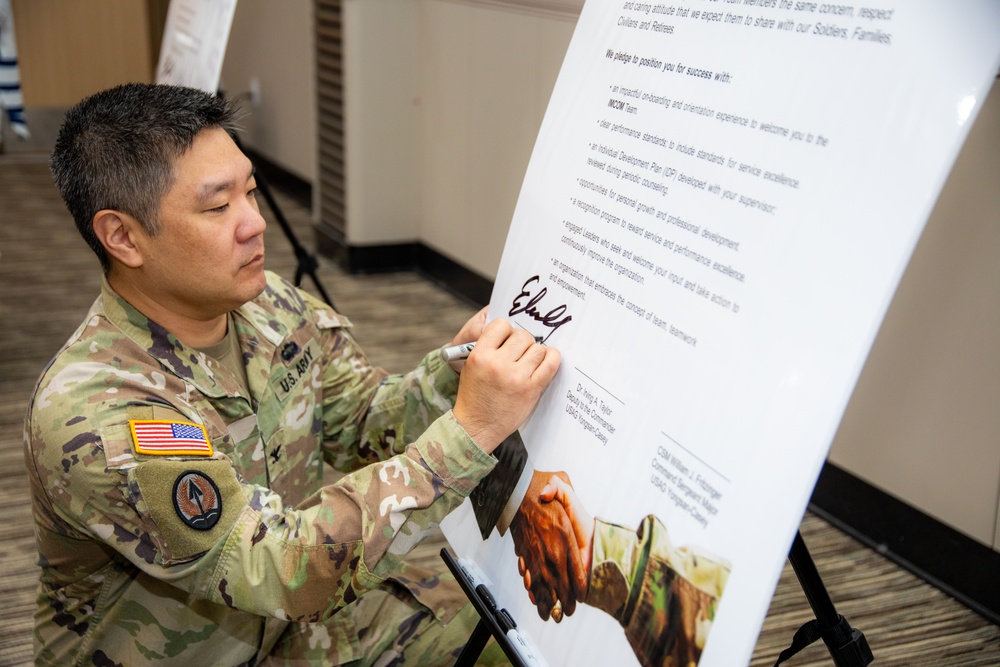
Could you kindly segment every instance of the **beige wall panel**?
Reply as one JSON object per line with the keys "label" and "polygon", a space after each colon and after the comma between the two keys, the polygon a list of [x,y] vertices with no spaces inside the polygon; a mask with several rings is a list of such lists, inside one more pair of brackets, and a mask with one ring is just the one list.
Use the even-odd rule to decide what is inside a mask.
{"label": "beige wall panel", "polygon": [[987,545],[1000,545],[997,522],[1000,493],[1000,211],[1000,85],[995,83],[945,186],[901,282],[848,407],[830,453],[830,461]]}
{"label": "beige wall panel", "polygon": [[26,108],[70,106],[86,96],[117,84],[136,81],[152,82],[154,66],[151,55],[148,14],[146,3],[129,0],[13,0],[13,8],[23,97]]}
{"label": "beige wall panel", "polygon": [[220,85],[228,95],[245,97],[249,91],[251,78],[256,78],[259,83],[261,104],[256,107],[244,104],[250,114],[243,122],[245,129],[242,137],[247,145],[294,174],[312,183],[316,183],[317,161],[316,78],[312,0],[238,0],[223,65]]}
{"label": "beige wall panel", "polygon": [[549,16],[499,6],[426,0],[421,3],[421,60],[423,112],[423,213],[419,236],[422,242],[485,277],[494,279],[527,164],[554,84],[575,26],[575,16]]}
{"label": "beige wall panel", "polygon": [[344,44],[347,239],[353,245],[387,244],[413,241],[417,238],[420,209],[420,118],[423,98],[419,89],[417,3],[394,0],[347,0],[342,5]]}

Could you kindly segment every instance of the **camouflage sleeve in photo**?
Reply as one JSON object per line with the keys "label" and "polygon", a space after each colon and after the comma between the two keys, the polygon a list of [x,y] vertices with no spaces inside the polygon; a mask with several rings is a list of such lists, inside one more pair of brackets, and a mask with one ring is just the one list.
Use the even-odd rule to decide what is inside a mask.
{"label": "camouflage sleeve in photo", "polygon": [[684,547],[674,547],[663,524],[651,514],[634,530],[596,519],[587,604],[601,609],[619,621],[638,660],[645,667],[690,667],[698,662],[714,618],[715,610],[729,574],[729,565],[715,558]]}

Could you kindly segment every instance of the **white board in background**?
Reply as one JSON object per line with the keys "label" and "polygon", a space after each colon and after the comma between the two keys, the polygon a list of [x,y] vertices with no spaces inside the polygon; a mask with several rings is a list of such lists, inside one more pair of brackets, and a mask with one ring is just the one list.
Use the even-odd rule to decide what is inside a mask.
{"label": "white board in background", "polygon": [[170,4],[156,74],[156,83],[193,87],[214,94],[218,91],[222,66],[237,0],[172,0]]}
{"label": "white board in background", "polygon": [[[747,664],[794,536],[849,396],[917,239],[1000,63],[1000,4],[987,0],[950,3],[873,1],[862,7],[782,0],[755,1],[591,2],[584,7],[529,163],[494,289],[489,316],[508,318],[562,350],[564,365],[522,435],[538,470],[565,470],[590,514],[630,527],[650,513],[664,521],[675,544],[696,546],[728,559],[733,568],[701,661],[703,667]],[[535,640],[550,665],[637,664],[619,626],[605,614],[584,605],[558,625],[538,619],[519,579],[510,535],[481,540],[468,503],[444,524],[448,539],[461,556],[477,560],[495,584],[494,596]],[[522,307],[545,290],[530,312]],[[560,319],[543,316],[561,305]]]}

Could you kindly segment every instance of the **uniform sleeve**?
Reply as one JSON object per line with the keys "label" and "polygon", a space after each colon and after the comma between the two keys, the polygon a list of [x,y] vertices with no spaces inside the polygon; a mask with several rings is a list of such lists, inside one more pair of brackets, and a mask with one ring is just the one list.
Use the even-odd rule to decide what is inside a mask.
{"label": "uniform sleeve", "polygon": [[296,620],[324,619],[399,569],[401,560],[465,498],[479,480],[491,470],[495,461],[476,446],[448,412],[437,420],[401,454],[348,475],[322,489],[292,510],[284,506],[281,497],[262,488],[247,488],[247,503],[218,553],[205,555],[214,561],[210,580],[204,583],[208,599],[249,611]]}
{"label": "uniform sleeve", "polygon": [[[30,426],[33,475],[46,521],[46,534],[98,545],[106,555],[113,552],[156,579],[200,598],[245,611],[287,620],[314,621],[325,619],[397,570],[403,557],[463,500],[496,463],[470,440],[449,412],[442,416],[402,453],[342,478],[293,507],[285,506],[281,496],[263,487],[243,482],[225,456],[179,459],[158,457],[115,468],[126,457],[120,444],[127,436],[120,426],[111,426],[96,434],[64,428],[41,429],[38,422],[47,415],[36,410]],[[80,565],[78,554],[66,552],[67,567]],[[88,419],[68,420],[85,430]],[[83,573],[64,572],[66,581]]]}
{"label": "uniform sleeve", "polygon": [[382,370],[373,367],[348,330],[337,327],[323,331],[324,375],[323,417],[324,441],[324,457],[336,470],[348,472],[400,453],[420,436],[430,425],[453,407],[458,387],[458,375],[441,359],[438,351],[431,351],[413,371],[406,374],[388,375]]}
{"label": "uniform sleeve", "polygon": [[395,571],[404,555],[461,502],[496,463],[476,445],[447,409],[433,419],[397,454],[346,476],[293,506],[286,506],[281,496],[264,487],[245,482],[221,450],[204,457],[138,457],[133,450],[127,415],[149,409],[154,420],[167,417],[170,397],[182,400],[188,390],[181,379],[157,372],[118,368],[114,360],[81,363],[53,369],[36,395],[28,416],[26,436],[40,526],[53,543],[44,547],[53,558],[46,564],[55,584],[63,586],[100,567],[101,560],[128,562],[157,580],[193,596],[260,615],[299,620],[323,620]]}
{"label": "uniform sleeve", "polygon": [[[320,401],[315,424],[296,413],[292,416],[321,430],[331,450],[347,449],[349,474],[290,506],[279,493],[244,478],[226,452],[234,452],[226,433],[213,449],[204,455],[142,456],[134,444],[128,421],[172,422],[187,415],[194,422],[207,407],[182,361],[169,357],[179,369],[176,375],[146,362],[146,353],[109,326],[74,344],[42,378],[30,409],[26,434],[39,526],[52,544],[45,544],[46,571],[54,586],[67,586],[85,576],[95,581],[107,565],[114,575],[133,566],[157,581],[157,594],[183,594],[260,615],[307,621],[325,619],[398,570],[401,559],[453,509],[495,465],[495,459],[479,449],[449,411],[457,382],[453,372],[429,359],[411,374],[390,378],[370,365],[336,315],[311,307],[321,348],[315,387]],[[122,593],[121,586],[101,589],[102,600]],[[312,457],[320,465],[318,447]]]}
{"label": "uniform sleeve", "polygon": [[623,627],[627,638],[641,664],[649,666],[693,664],[697,662],[704,647],[729,570],[727,565],[709,556],[673,546],[663,524],[653,516],[647,516],[636,531],[600,520],[596,520],[591,573],[587,603],[615,617]]}

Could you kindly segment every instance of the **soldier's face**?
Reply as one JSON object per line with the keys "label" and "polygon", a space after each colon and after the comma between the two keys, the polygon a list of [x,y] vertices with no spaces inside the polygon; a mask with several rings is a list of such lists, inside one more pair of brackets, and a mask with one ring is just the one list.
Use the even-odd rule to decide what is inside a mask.
{"label": "soldier's face", "polygon": [[256,186],[251,163],[223,129],[204,130],[196,137],[191,148],[174,162],[172,185],[161,201],[159,212],[160,232],[146,240],[151,251],[146,258],[148,273],[147,289],[157,290],[175,310],[188,316],[210,318],[229,311],[256,297],[265,288],[263,234],[266,224],[260,214],[254,191]]}

